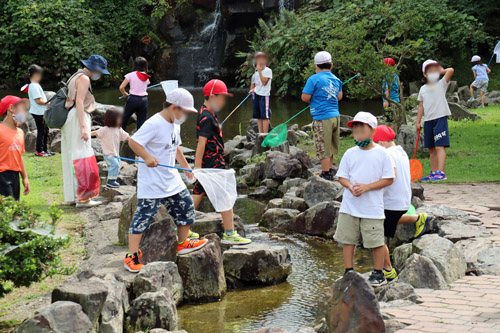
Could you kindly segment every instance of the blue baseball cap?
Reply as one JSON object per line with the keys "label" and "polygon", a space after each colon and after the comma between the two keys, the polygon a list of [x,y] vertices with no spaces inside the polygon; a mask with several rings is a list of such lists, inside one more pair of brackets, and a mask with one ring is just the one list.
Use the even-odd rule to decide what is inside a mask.
{"label": "blue baseball cap", "polygon": [[107,69],[107,60],[103,57],[100,55],[91,55],[88,60],[81,60],[81,63],[87,68],[91,71],[98,71],[105,75],[110,75],[109,71]]}

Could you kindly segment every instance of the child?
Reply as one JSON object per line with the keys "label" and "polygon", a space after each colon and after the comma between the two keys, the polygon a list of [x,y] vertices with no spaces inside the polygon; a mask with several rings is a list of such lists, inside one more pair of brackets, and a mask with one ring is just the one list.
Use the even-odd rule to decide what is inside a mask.
{"label": "child", "polygon": [[[163,105],[163,110],[150,118],[144,124],[129,140],[129,146],[145,163],[139,164],[138,175],[137,193],[138,201],[135,213],[129,229],[129,252],[125,258],[124,267],[131,272],[138,272],[143,266],[140,261],[142,254],[139,248],[143,233],[148,230],[151,223],[159,208],[164,204],[177,226],[178,243],[177,254],[183,254],[198,250],[206,244],[206,239],[195,241],[188,238],[190,227],[195,221],[195,213],[193,200],[190,194],[176,169],[161,167],[157,167],[159,163],[173,167],[176,161],[184,168],[191,169],[180,147],[181,143],[180,126],[186,119],[189,112],[195,112],[193,96],[186,89],[178,88],[169,93]],[[185,172],[189,179],[193,177],[190,172]]]}
{"label": "child", "polygon": [[474,75],[474,80],[470,87],[471,98],[468,101],[470,102],[475,100],[474,88],[476,88],[480,91],[481,99],[481,107],[485,107],[485,94],[487,91],[489,80],[488,75],[491,71],[489,67],[481,62],[480,56],[474,55],[471,60],[473,64],[472,70]]}
{"label": "child", "polygon": [[[411,186],[411,180],[409,162],[408,156],[401,146],[395,144],[395,133],[390,127],[383,125],[379,125],[374,136],[373,141],[384,147],[391,158],[396,176],[395,180],[391,185],[384,188],[384,213],[385,217],[384,224],[384,237],[389,238],[394,237],[397,225],[401,224],[416,223],[416,231],[414,237],[418,238],[425,232],[428,221],[428,215],[423,213],[416,215],[405,214],[408,210],[410,206],[412,193]],[[385,255],[383,270],[386,279],[390,281],[397,277],[397,272],[392,266],[387,245],[384,245]]]}
{"label": "child", "polygon": [[343,252],[345,271],[353,270],[355,247],[359,240],[361,234],[364,247],[373,249],[374,270],[368,279],[372,286],[385,285],[387,281],[382,271],[383,267],[385,251],[384,242],[384,209],[383,188],[392,184],[395,176],[391,160],[385,149],[377,145],[373,141],[377,120],[373,115],[367,112],[358,112],[352,121],[348,122],[348,126],[353,128],[353,134],[356,147],[349,148],[343,156],[337,174],[339,181],[346,189],[343,195],[336,231],[334,238],[339,242],[344,244]]}
{"label": "child", "polygon": [[29,100],[9,95],[0,100],[0,114],[3,118],[3,122],[0,125],[0,195],[5,196],[11,196],[17,201],[19,201],[20,195],[20,187],[19,174],[21,174],[24,191],[24,195],[28,195],[30,191],[30,186],[25,166],[22,155],[25,151],[24,146],[24,131],[18,127],[25,123],[26,113],[29,108]]}
{"label": "child", "polygon": [[253,101],[254,105],[253,112],[253,118],[258,119],[258,129],[259,133],[268,133],[269,129],[269,121],[271,116],[270,101],[270,96],[272,76],[272,70],[267,65],[267,55],[263,52],[259,52],[255,54],[254,62],[256,71],[252,76],[250,94],[253,94]]}
{"label": "child", "polygon": [[[418,134],[421,130],[421,120],[424,116],[424,147],[429,149],[430,156],[431,170],[429,175],[420,180],[424,182],[429,181],[438,181],[447,179],[446,175],[444,171],[446,156],[445,148],[450,146],[448,123],[447,119],[451,114],[446,97],[446,92],[450,81],[454,73],[454,68],[443,69],[437,61],[429,59],[423,63],[422,68],[425,83],[420,89],[418,97],[419,104],[416,122],[416,129]],[[440,75],[444,75],[441,80]]]}
{"label": "child", "polygon": [[120,151],[120,142],[128,140],[130,135],[121,128],[121,121],[122,113],[119,109],[111,108],[106,111],[104,118],[104,126],[90,134],[100,139],[105,160],[108,167],[108,174],[106,186],[108,188],[117,188],[121,186],[117,181],[120,168],[119,149]]}
{"label": "child", "polygon": [[[148,112],[148,98],[147,87],[150,83],[149,78],[151,77],[147,74],[148,68],[148,63],[146,59],[142,57],[136,57],[134,64],[134,72],[131,72],[125,75],[125,78],[119,88],[123,96],[127,99],[124,111],[122,123],[122,127],[125,131],[130,118],[135,112],[137,116],[137,130],[143,125],[147,118]],[[130,85],[129,94],[124,90],[127,85]]]}
{"label": "child", "polygon": [[[399,88],[400,90],[400,80],[398,74],[394,73],[393,75],[387,75],[386,79],[383,82],[382,86],[385,97],[390,99],[393,101],[400,103]],[[389,101],[383,98],[383,106],[385,110],[385,115],[386,121],[392,123],[394,120],[394,114],[392,109],[390,109]],[[392,67],[396,66],[396,62],[391,58],[384,58],[384,63],[389,66]]]}
{"label": "child", "polygon": [[311,104],[310,110],[313,120],[313,128],[317,158],[321,161],[322,172],[320,176],[324,179],[333,180],[333,157],[338,154],[340,135],[340,116],[338,102],[343,98],[342,87],[342,83],[336,76],[331,73],[333,67],[331,55],[325,51],[321,51],[314,56],[314,64],[317,73],[309,78],[302,92],[302,101]]}
{"label": "child", "polygon": [[[224,107],[226,103],[226,96],[233,96],[227,92],[227,88],[224,82],[217,79],[213,79],[204,86],[203,90],[205,101],[198,118],[196,130],[198,141],[195,158],[195,168],[216,168],[225,169],[224,152],[224,145],[222,137],[222,130],[216,113],[220,112]],[[222,238],[222,243],[229,244],[249,244],[251,240],[241,237],[234,228],[234,222],[233,209],[227,211],[221,212],[224,228],[224,232]],[[206,192],[198,181],[193,188],[193,198],[196,210],[204,197]]]}
{"label": "child", "polygon": [[40,66],[33,64],[28,67],[28,72],[25,79],[27,84],[20,89],[28,94],[30,102],[30,107],[29,111],[32,115],[35,121],[37,129],[36,149],[35,156],[46,157],[56,154],[48,151],[47,146],[49,129],[44,120],[44,114],[47,108],[47,98],[42,88],[39,83],[42,80],[43,70]]}

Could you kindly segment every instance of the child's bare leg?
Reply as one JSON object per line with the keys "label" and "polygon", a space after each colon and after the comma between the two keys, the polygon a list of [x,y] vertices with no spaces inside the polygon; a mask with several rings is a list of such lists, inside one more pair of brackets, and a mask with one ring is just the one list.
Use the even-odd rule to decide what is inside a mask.
{"label": "child's bare leg", "polygon": [[129,248],[129,252],[130,254],[137,253],[139,250],[140,243],[142,238],[142,234],[128,234]]}
{"label": "child's bare leg", "polygon": [[322,159],[320,160],[322,171],[328,172],[332,167],[331,160],[331,158],[325,158],[327,159]]}
{"label": "child's bare leg", "polygon": [[333,168],[334,161],[334,157],[332,155],[330,158],[330,167]]}
{"label": "child's bare leg", "polygon": [[474,95],[474,87],[471,83],[470,88],[471,99],[472,98],[476,97]]}
{"label": "child's bare leg", "polygon": [[445,166],[446,156],[445,147],[439,146],[441,147],[434,147],[435,151],[437,163],[437,170],[444,171]]}
{"label": "child's bare leg", "polygon": [[205,193],[203,193],[199,195],[192,195],[195,210],[196,210],[203,199],[205,195]]}
{"label": "child's bare leg", "polygon": [[383,246],[384,250],[384,257],[383,268],[387,271],[391,271],[392,269],[392,264],[390,258],[389,250],[387,245],[385,245]]}
{"label": "child's bare leg", "polygon": [[384,264],[385,252],[386,250],[384,245],[374,248],[373,249],[373,255],[374,269],[377,270],[382,270]]}
{"label": "child's bare leg", "polygon": [[416,223],[419,217],[418,215],[409,215],[405,214],[399,219],[398,224],[407,224]]}
{"label": "child's bare leg", "polygon": [[264,133],[263,128],[263,124],[262,119],[258,119],[258,133]]}
{"label": "child's bare leg", "polygon": [[480,92],[481,96],[481,103],[484,107],[485,103],[485,92],[481,90]]}
{"label": "child's bare leg", "polygon": [[431,169],[434,173],[436,170],[440,170],[438,167],[438,161],[436,149],[434,146],[433,148],[429,148],[430,159]]}
{"label": "child's bare leg", "polygon": [[344,266],[346,269],[351,268],[353,268],[354,262],[355,245],[351,244],[344,244],[343,247],[343,252]]}
{"label": "child's bare leg", "polygon": [[222,212],[221,213],[224,229],[225,231],[230,230],[234,230],[234,218],[233,209],[230,210]]}
{"label": "child's bare leg", "polygon": [[190,225],[183,225],[177,227],[177,231],[178,241],[179,243],[183,243],[188,237],[189,232],[190,228]]}
{"label": "child's bare leg", "polygon": [[269,131],[269,119],[262,119],[262,133],[268,133]]}

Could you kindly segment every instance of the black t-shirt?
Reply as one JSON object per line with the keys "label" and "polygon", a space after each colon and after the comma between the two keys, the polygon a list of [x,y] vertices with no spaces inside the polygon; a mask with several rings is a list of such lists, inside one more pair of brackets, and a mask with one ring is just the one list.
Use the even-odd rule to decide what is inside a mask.
{"label": "black t-shirt", "polygon": [[201,112],[198,117],[196,130],[197,134],[197,139],[201,136],[207,138],[207,141],[202,163],[202,168],[225,168],[224,153],[224,145],[222,135],[222,130],[217,115],[207,108],[206,106],[202,106]]}

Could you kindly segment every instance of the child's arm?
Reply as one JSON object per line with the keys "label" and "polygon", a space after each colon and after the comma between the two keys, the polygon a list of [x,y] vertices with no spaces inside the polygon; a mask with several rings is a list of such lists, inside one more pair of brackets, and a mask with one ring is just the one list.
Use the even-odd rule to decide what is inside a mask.
{"label": "child's arm", "polygon": [[[190,165],[189,165],[181,148],[179,146],[177,149],[176,156],[176,160],[180,165],[183,168],[187,169],[191,169]],[[184,172],[188,178],[192,179],[193,178],[193,174],[191,172],[185,171]]]}
{"label": "child's arm", "polygon": [[423,101],[420,101],[418,108],[418,110],[416,122],[416,128],[418,134],[421,130],[421,120],[424,114],[424,112]]}
{"label": "child's arm", "polygon": [[195,156],[195,169],[201,168],[202,166],[203,154],[204,156],[207,141],[207,137],[199,136]]}
{"label": "child's arm", "polygon": [[473,72],[474,80],[475,80],[477,75],[476,70],[473,70]]}
{"label": "child's arm", "polygon": [[380,180],[372,183],[366,184],[362,184],[358,183],[354,184],[353,189],[353,193],[355,196],[359,196],[366,192],[374,190],[378,190],[388,186],[392,184],[394,180],[394,178],[384,178]]}
{"label": "child's arm", "polygon": [[121,84],[119,88],[120,91],[125,98],[128,98],[129,94],[125,91],[125,87],[129,84],[129,82],[127,78],[125,78]]}
{"label": "child's arm", "polygon": [[24,189],[24,191],[23,193],[25,196],[29,194],[30,190],[30,186],[26,169],[24,161],[24,159],[22,159],[21,162],[21,171],[22,181]]}
{"label": "child's arm", "polygon": [[491,73],[491,69],[488,67],[487,66],[486,70],[489,75]]}
{"label": "child's arm", "polygon": [[342,91],[338,93],[337,100],[338,101],[342,100],[343,96],[343,92]]}
{"label": "child's arm", "polygon": [[390,96],[390,90],[391,89],[387,88],[385,93],[385,97],[386,97],[383,103],[383,107],[386,108],[390,107],[389,106],[389,101],[387,100]]}
{"label": "child's arm", "polygon": [[41,105],[45,105],[49,104],[48,102],[40,100],[42,99],[40,98],[36,98],[35,101],[35,103]]}
{"label": "child's arm", "polygon": [[139,156],[144,160],[146,165],[149,167],[156,167],[159,163],[159,161],[154,157],[147,152],[142,145],[138,143],[134,140],[131,137],[128,142],[129,146],[135,154]]}
{"label": "child's arm", "polygon": [[451,79],[454,74],[454,69],[450,67],[451,68],[443,69],[441,66],[441,74],[444,74],[444,78],[445,78],[447,83],[449,83]]}
{"label": "child's arm", "polygon": [[255,93],[254,92],[255,88],[255,84],[253,82],[251,85],[251,90],[250,88],[249,94]]}
{"label": "child's arm", "polygon": [[344,187],[350,190],[353,195],[354,195],[353,189],[353,185],[351,183],[347,178],[339,177],[339,183]]}
{"label": "child's arm", "polygon": [[97,137],[98,135],[97,136],[97,131],[91,131],[91,137]]}
{"label": "child's arm", "polygon": [[310,103],[312,95],[308,94],[302,93],[301,97],[302,101],[306,103]]}
{"label": "child's arm", "polygon": [[264,68],[261,67],[263,66],[257,66],[257,70],[260,77],[260,79],[262,83],[262,85],[266,86],[269,81],[271,79],[268,77],[264,77],[262,72]]}

